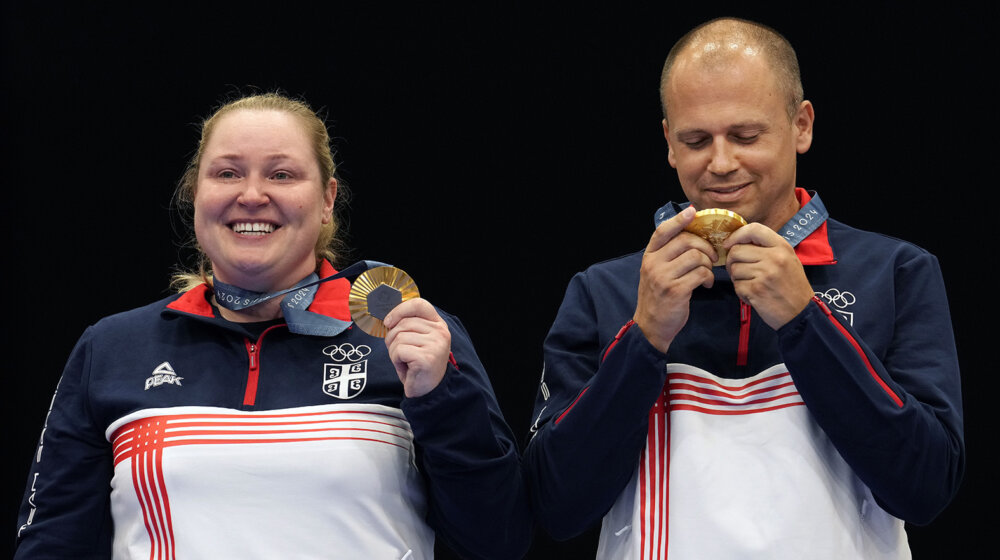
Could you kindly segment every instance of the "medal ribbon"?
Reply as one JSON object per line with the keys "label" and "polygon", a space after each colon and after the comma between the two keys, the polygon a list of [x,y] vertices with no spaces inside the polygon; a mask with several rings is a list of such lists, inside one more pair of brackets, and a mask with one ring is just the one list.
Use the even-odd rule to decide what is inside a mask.
{"label": "medal ribbon", "polygon": [[317,336],[334,336],[342,332],[351,325],[353,321],[345,321],[317,313],[308,310],[321,283],[341,278],[355,277],[369,269],[389,265],[376,261],[364,260],[353,264],[341,271],[325,278],[319,278],[316,273],[312,273],[291,288],[271,293],[249,291],[214,279],[213,288],[216,302],[227,309],[238,311],[283,296],[281,306],[283,315],[291,332],[298,334]]}
{"label": "medal ribbon", "polygon": [[829,214],[817,193],[810,192],[811,198],[783,227],[779,232],[793,247],[810,235],[826,221]]}
{"label": "medal ribbon", "polygon": [[[810,192],[811,199],[786,223],[778,233],[784,237],[793,247],[811,234],[825,222],[829,215],[818,194],[814,192]],[[655,226],[659,226],[662,222],[672,217],[691,204],[690,203],[678,204],[671,202],[656,211],[654,222]]]}

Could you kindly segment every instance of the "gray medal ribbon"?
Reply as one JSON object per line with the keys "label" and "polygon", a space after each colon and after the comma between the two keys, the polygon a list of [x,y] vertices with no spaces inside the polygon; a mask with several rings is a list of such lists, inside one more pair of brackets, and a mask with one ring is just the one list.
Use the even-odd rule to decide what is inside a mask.
{"label": "gray medal ribbon", "polygon": [[289,289],[269,293],[248,291],[237,286],[230,285],[215,279],[213,285],[216,302],[227,309],[238,311],[283,296],[281,306],[283,315],[291,332],[298,334],[317,336],[335,336],[345,330],[353,323],[317,313],[308,310],[321,283],[341,278],[355,277],[369,269],[389,265],[376,261],[360,261],[349,266],[336,274],[322,279],[314,272]]}
{"label": "gray medal ribbon", "polygon": [[[818,194],[814,192],[810,192],[811,199],[808,203],[801,207],[797,213],[786,223],[778,233],[784,237],[793,247],[811,234],[825,222],[829,215]],[[671,202],[657,210],[654,219],[655,226],[659,226],[663,222],[679,213],[685,208],[690,206],[690,202],[679,204]]]}
{"label": "gray medal ribbon", "polygon": [[820,227],[827,219],[829,215],[818,194],[810,192],[811,200],[799,210],[782,228],[779,233],[794,247]]}

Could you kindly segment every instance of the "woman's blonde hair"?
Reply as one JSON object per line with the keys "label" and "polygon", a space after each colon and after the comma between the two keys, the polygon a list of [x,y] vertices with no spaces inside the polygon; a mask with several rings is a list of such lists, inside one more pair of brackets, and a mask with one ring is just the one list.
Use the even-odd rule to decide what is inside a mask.
{"label": "woman's blonde hair", "polygon": [[[191,233],[192,243],[198,254],[198,263],[196,269],[180,270],[172,276],[171,287],[179,291],[185,291],[204,283],[211,284],[212,274],[211,263],[194,238],[192,223],[193,208],[202,156],[216,125],[225,115],[240,110],[266,111],[271,110],[285,112],[297,117],[311,140],[314,154],[319,168],[321,184],[325,189],[331,178],[336,178],[336,167],[330,138],[325,122],[305,101],[291,98],[281,93],[271,92],[246,96],[224,103],[202,122],[198,146],[178,184],[174,197],[175,203],[180,209]],[[335,209],[332,219],[323,225],[315,246],[317,265],[324,260],[335,261],[343,245],[337,235],[340,222]],[[338,184],[338,199],[342,200],[346,194],[345,185]]]}

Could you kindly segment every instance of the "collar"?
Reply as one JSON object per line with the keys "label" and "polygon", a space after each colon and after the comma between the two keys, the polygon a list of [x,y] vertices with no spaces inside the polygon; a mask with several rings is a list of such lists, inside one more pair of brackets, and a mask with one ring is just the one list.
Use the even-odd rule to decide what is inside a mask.
{"label": "collar", "polygon": [[[827,265],[836,264],[837,261],[828,237],[828,222],[824,219],[823,223],[814,231],[795,246],[795,253],[803,265]],[[811,194],[803,188],[796,188],[795,194],[801,209],[815,196],[815,191]]]}
{"label": "collar", "polygon": [[[350,281],[345,278],[340,278],[319,285],[315,297],[307,310],[342,320],[351,320],[348,299],[351,286]],[[202,284],[186,292],[166,306],[169,309],[183,313],[204,317],[214,318],[215,314],[211,300],[212,292],[208,284]],[[324,260],[321,264],[319,272],[320,279],[332,276],[338,272],[329,262]]]}

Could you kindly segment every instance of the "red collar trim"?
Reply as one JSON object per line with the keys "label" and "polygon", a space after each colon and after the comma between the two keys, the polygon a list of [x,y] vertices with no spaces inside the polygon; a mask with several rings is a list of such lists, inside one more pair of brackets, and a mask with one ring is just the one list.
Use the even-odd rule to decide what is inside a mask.
{"label": "red collar trim", "polygon": [[[825,265],[836,264],[837,261],[829,241],[827,224],[825,220],[822,225],[798,244],[795,248],[796,255],[803,265]],[[797,187],[795,193],[801,208],[811,200],[809,193],[804,189]]]}
{"label": "red collar trim", "polygon": [[[347,279],[341,278],[320,284],[313,301],[308,309],[311,311],[343,320],[351,320],[348,300],[351,284]],[[173,310],[194,315],[206,317],[214,317],[213,308],[208,298],[210,291],[207,284],[202,284],[184,293],[177,299],[169,303],[166,307]],[[330,277],[337,272],[328,261],[323,261],[318,275],[322,278]]]}
{"label": "red collar trim", "polygon": [[201,284],[196,287],[183,293],[179,298],[169,303],[166,308],[190,314],[207,317],[214,317],[214,313],[211,305],[207,297],[209,292],[207,284]]}
{"label": "red collar trim", "polygon": [[[308,310],[346,321],[351,321],[351,315],[348,303],[348,297],[351,287],[350,281],[345,278],[341,278],[320,284],[315,297]],[[325,278],[338,273],[330,263],[324,260],[320,266],[319,277]]]}

